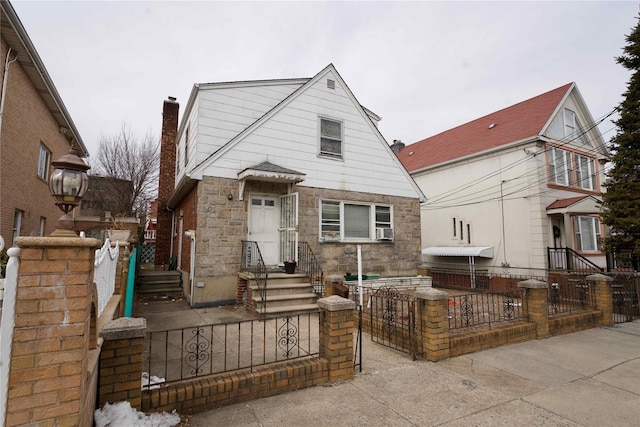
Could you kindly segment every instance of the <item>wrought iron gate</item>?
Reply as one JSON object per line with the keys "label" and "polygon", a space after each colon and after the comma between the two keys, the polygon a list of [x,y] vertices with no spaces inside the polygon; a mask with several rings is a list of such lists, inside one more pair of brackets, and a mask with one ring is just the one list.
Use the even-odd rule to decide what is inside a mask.
{"label": "wrought iron gate", "polygon": [[639,285],[640,277],[638,274],[620,274],[613,274],[612,291],[613,315],[613,323],[620,323],[629,322],[640,318],[640,306],[639,301],[640,283]]}
{"label": "wrought iron gate", "polygon": [[382,287],[370,296],[370,303],[371,339],[375,342],[409,354],[415,361],[418,353],[416,335],[418,331],[416,324],[415,298],[412,294],[400,292],[392,287]]}

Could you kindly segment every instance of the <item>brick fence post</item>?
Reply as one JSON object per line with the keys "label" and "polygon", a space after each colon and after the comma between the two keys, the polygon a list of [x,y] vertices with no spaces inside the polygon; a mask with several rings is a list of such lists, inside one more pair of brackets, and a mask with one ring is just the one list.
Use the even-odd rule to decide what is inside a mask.
{"label": "brick fence post", "polygon": [[423,356],[426,360],[435,362],[449,358],[450,339],[449,334],[448,302],[449,294],[444,291],[432,288],[427,288],[429,289],[416,291],[415,295],[418,305],[418,316],[422,325],[421,336]]}
{"label": "brick fence post", "polygon": [[141,383],[143,364],[144,341],[146,332],[146,318],[118,318],[105,324],[100,334],[104,340],[100,357],[99,388],[99,406],[102,407],[106,402],[113,403],[119,401],[129,401],[134,408],[141,410]]}
{"label": "brick fence post", "polygon": [[100,247],[100,240],[88,238],[46,237],[17,237],[14,244],[21,248],[20,264],[15,308],[16,312],[7,397],[7,407],[6,426],[25,425],[82,425],[86,409],[93,413],[94,402],[86,403],[90,408],[85,407],[85,397],[91,394],[87,380],[89,365],[89,349],[92,344],[91,333],[96,327],[95,311],[92,307],[95,296],[92,289],[95,249]]}
{"label": "brick fence post", "polygon": [[329,372],[329,379],[330,383],[352,379],[354,375],[354,346],[353,339],[355,302],[335,295],[317,300],[320,311],[319,353],[321,358],[328,360]]}
{"label": "brick fence post", "polygon": [[595,297],[596,309],[602,313],[602,321],[604,326],[609,326],[613,325],[613,309],[612,286],[613,278],[601,274],[594,274],[586,277],[586,280],[589,284],[589,288],[595,290]]}
{"label": "brick fence post", "polygon": [[548,284],[538,280],[531,279],[518,282],[518,287],[522,289],[523,301],[523,311],[528,320],[536,325],[536,338],[540,339],[550,337],[549,326],[548,299]]}

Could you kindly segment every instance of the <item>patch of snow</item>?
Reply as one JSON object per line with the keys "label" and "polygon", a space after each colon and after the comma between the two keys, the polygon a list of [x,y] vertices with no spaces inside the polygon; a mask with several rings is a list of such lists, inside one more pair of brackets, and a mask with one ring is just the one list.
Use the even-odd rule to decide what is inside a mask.
{"label": "patch of snow", "polygon": [[180,416],[176,413],[154,413],[147,415],[131,407],[130,402],[117,402],[113,404],[106,403],[102,409],[97,409],[94,413],[95,427],[114,427],[118,426],[137,427],[173,427],[180,423]]}
{"label": "patch of snow", "polygon": [[[148,372],[143,372],[142,375],[142,389],[154,389],[159,388],[162,383],[166,382],[166,378],[161,378],[153,375],[152,374],[150,378]],[[149,387],[146,386],[151,386]]]}

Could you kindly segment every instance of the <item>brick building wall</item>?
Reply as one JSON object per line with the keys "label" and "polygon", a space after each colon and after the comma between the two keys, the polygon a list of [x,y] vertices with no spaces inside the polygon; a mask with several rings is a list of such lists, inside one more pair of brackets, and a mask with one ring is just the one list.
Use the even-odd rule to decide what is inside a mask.
{"label": "brick building wall", "polygon": [[157,200],[158,204],[157,225],[158,232],[156,238],[155,265],[169,264],[170,253],[172,220],[172,213],[167,210],[167,203],[173,192],[175,183],[176,141],[178,126],[178,120],[179,104],[175,102],[175,98],[170,98],[164,101],[163,108],[162,131],[160,153],[160,165],[158,191],[158,196]]}
{"label": "brick building wall", "polygon": [[[9,66],[5,104],[2,120],[0,152],[0,233],[11,246],[15,209],[24,211],[21,230],[22,236],[38,235],[41,217],[45,219],[45,236],[55,230],[57,219],[63,214],[55,205],[49,190],[47,181],[38,177],[38,163],[41,141],[51,152],[51,160],[55,160],[68,153],[70,145],[65,135],[59,132],[60,127],[35,89],[18,60]],[[5,58],[9,48],[3,39],[0,44],[0,57]],[[0,72],[0,88],[3,76]]]}

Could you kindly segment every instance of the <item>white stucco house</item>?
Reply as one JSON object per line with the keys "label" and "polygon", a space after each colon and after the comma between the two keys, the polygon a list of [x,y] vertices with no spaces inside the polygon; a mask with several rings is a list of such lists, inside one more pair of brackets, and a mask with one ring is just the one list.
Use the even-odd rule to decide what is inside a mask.
{"label": "white stucco house", "polygon": [[531,274],[537,270],[590,268],[605,267],[606,261],[600,242],[605,230],[600,220],[598,205],[604,179],[603,167],[608,157],[608,152],[602,137],[575,83],[571,83],[490,114],[405,147],[395,147],[399,158],[428,198],[421,208],[421,237],[424,259],[428,265],[451,268],[467,268],[470,262],[476,268],[490,273]]}
{"label": "white stucco house", "polygon": [[[161,177],[171,174],[174,178],[166,201],[159,198],[157,239],[170,232],[171,256],[177,258],[177,268],[184,273],[185,291],[193,305],[214,305],[232,302],[241,298],[239,285],[245,277],[243,270],[257,262],[263,263],[271,279],[279,274],[278,269],[291,260],[297,262],[297,273],[318,276],[318,270],[306,271],[313,256],[324,275],[343,275],[357,271],[356,245],[361,245],[363,271],[388,276],[415,275],[420,264],[420,203],[425,197],[376,127],[380,117],[361,105],[332,64],[310,78],[195,84],[176,129],[163,129],[163,142],[171,134],[171,145],[163,145],[162,151],[172,151],[173,157],[161,156]],[[171,226],[160,229],[162,214],[171,215]],[[175,109],[175,100],[168,100],[165,105]]]}

